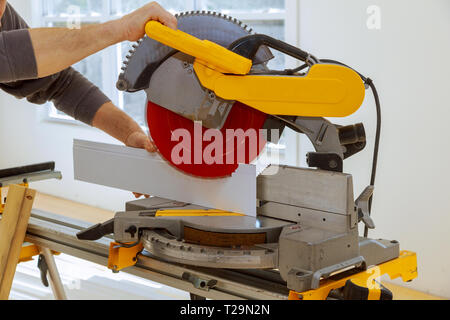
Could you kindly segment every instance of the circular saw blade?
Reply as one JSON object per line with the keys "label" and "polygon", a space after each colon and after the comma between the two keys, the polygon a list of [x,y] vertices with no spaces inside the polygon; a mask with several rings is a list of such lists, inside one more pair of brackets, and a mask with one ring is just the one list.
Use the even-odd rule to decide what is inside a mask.
{"label": "circular saw blade", "polygon": [[[180,68],[173,68],[163,72],[162,67],[166,67],[171,58],[177,55],[175,50],[145,36],[132,51],[125,62],[124,72],[120,76],[117,85],[119,90],[131,92],[146,90],[148,98],[147,121],[151,136],[163,157],[174,166],[185,173],[204,178],[219,178],[228,176],[235,172],[240,163],[249,163],[256,159],[263,149],[266,143],[260,132],[268,116],[245,105],[231,101],[222,103],[227,105],[226,112],[220,112],[219,116],[204,115],[198,119],[191,119],[195,113],[199,98],[206,96],[202,89],[187,90],[193,86],[189,84],[177,85],[182,79]],[[212,41],[226,48],[236,40],[251,34],[252,30],[241,22],[223,14],[208,12],[194,11],[177,15],[179,29],[200,39]],[[253,62],[256,66],[264,66],[273,56],[269,49],[263,45],[259,50]],[[182,152],[177,152],[178,140],[172,141],[176,130],[184,130],[191,138]],[[239,137],[233,141],[235,146],[227,147],[234,138],[227,137],[227,130],[240,130],[246,134],[254,135],[253,140],[245,137]],[[201,142],[204,135],[207,131],[212,135],[217,134],[222,136],[216,143],[222,147],[210,152],[216,139],[212,141]],[[193,120],[202,120],[205,125],[199,129],[201,138],[195,135],[195,124]],[[209,104],[200,103],[199,108]],[[188,97],[180,102],[179,98]],[[185,105],[194,107],[185,109]],[[209,111],[215,109],[213,104]],[[150,83],[158,83],[156,87]],[[172,72],[168,77],[167,72]],[[218,102],[216,97],[213,102]]]}
{"label": "circular saw blade", "polygon": [[[260,130],[264,125],[267,115],[239,102],[235,103],[222,129],[208,129],[196,123],[156,104],[148,101],[147,114],[147,120],[151,136],[163,157],[176,168],[188,174],[199,177],[208,178],[220,178],[229,176],[236,171],[240,163],[248,164],[255,160],[265,147],[266,141]],[[179,137],[178,133],[186,133],[184,137]],[[208,139],[207,136],[215,138]]]}

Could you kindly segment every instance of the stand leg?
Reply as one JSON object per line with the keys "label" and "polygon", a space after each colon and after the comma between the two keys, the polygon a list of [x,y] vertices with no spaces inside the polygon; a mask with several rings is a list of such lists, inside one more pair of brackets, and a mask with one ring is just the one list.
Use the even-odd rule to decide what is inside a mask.
{"label": "stand leg", "polygon": [[67,298],[61,279],[59,274],[57,268],[54,257],[50,250],[47,248],[41,248],[41,254],[43,254],[45,258],[48,267],[48,271],[50,276],[50,283],[54,296],[56,300],[67,300]]}
{"label": "stand leg", "polygon": [[20,258],[20,254],[25,237],[33,203],[36,192],[31,189],[12,185],[9,190],[7,201],[3,215],[0,224],[0,300],[8,300],[17,265]]}

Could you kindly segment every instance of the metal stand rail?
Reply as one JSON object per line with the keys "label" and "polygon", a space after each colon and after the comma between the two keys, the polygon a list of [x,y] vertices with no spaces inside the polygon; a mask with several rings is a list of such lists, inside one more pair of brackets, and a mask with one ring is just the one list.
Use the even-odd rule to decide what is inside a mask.
{"label": "metal stand rail", "polygon": [[[185,266],[167,262],[153,257],[145,251],[138,259],[137,265],[123,270],[124,272],[187,292],[199,297],[217,300],[287,300],[289,296],[289,291],[279,275],[273,271],[249,271],[245,272],[226,270],[218,270]],[[91,225],[87,223],[33,209],[27,232],[27,241],[43,247],[88,261],[102,265],[106,267],[108,263],[109,246],[113,239],[104,238],[95,242],[79,241],[75,234]],[[202,287],[201,283],[208,284]]]}
{"label": "metal stand rail", "polygon": [[[410,281],[417,277],[417,258],[415,254],[405,251],[401,253],[400,258],[392,260],[370,269],[366,272],[356,273],[349,271],[322,281],[319,289],[301,293],[290,292],[279,273],[274,270],[242,270],[212,269],[189,266],[164,261],[144,251],[138,258],[136,265],[122,270],[124,272],[190,293],[192,299],[235,300],[292,300],[325,299],[339,288],[350,285],[349,280],[358,283],[362,282],[373,288],[369,292],[369,298],[375,292],[381,297],[383,291],[373,281],[377,276],[374,272],[378,271],[379,275],[388,274],[393,278],[401,277],[405,281]],[[91,225],[87,223],[33,209],[27,233],[27,240],[39,246],[63,253],[107,267],[110,245],[115,239],[106,237],[96,242],[79,241],[75,234]]]}

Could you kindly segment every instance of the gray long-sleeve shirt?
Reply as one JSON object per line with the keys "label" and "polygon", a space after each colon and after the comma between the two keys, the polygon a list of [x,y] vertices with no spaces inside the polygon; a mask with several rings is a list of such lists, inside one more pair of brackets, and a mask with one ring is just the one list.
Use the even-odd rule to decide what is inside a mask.
{"label": "gray long-sleeve shirt", "polygon": [[57,109],[78,120],[90,125],[96,113],[103,104],[110,101],[97,87],[72,68],[66,69],[56,74],[42,78],[37,78],[37,66],[34,51],[28,30],[28,26],[25,22],[8,3],[5,12],[1,20],[0,35],[0,89],[20,99],[25,97],[30,103],[43,104],[49,101],[53,102]]}

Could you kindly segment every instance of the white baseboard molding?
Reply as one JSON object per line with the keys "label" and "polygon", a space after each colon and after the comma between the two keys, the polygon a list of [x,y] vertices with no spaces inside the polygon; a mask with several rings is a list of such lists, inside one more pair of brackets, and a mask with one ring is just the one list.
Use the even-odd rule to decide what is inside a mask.
{"label": "white baseboard molding", "polygon": [[172,200],[189,203],[210,208],[245,214],[249,216],[256,216],[256,165],[241,165],[231,177],[222,179],[203,179],[190,176],[178,171],[170,165],[157,154],[152,155],[143,150],[114,145],[78,140],[74,140],[73,152],[74,160],[74,175],[76,180],[143,194],[147,194]]}

